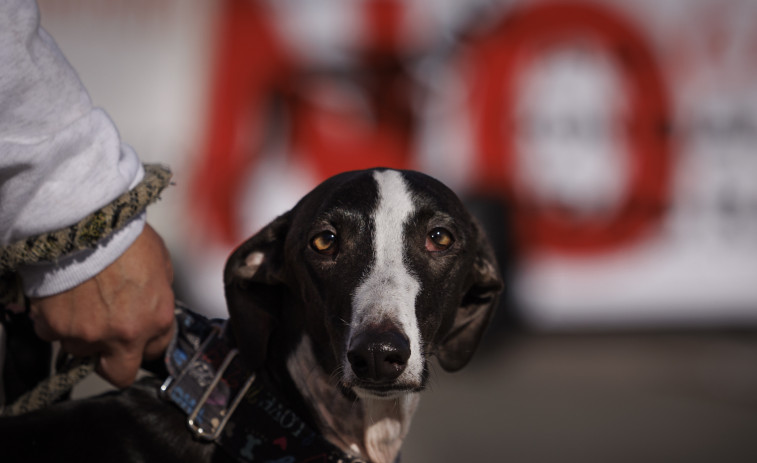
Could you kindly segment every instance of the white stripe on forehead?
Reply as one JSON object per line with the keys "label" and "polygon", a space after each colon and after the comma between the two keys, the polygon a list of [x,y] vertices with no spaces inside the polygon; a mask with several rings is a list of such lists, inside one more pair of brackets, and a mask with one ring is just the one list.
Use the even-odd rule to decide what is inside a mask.
{"label": "white stripe on forehead", "polygon": [[415,209],[411,195],[401,173],[396,171],[378,171],[373,174],[378,187],[378,205],[373,214],[373,220],[375,232],[373,246],[375,260],[369,273],[357,287],[353,296],[353,313],[351,325],[351,335],[358,333],[366,326],[381,324],[388,321],[393,323],[403,330],[410,342],[411,356],[408,361],[408,365],[400,380],[404,377],[420,378],[423,368],[423,361],[420,354],[420,338],[415,311],[415,299],[420,290],[420,284],[416,278],[411,275],[405,264],[404,253],[405,246],[404,227]]}
{"label": "white stripe on forehead", "polygon": [[403,262],[404,246],[404,225],[414,209],[411,199],[401,174],[395,171],[374,172],[374,178],[378,185],[379,202],[374,215],[375,236],[374,251],[376,259],[375,268],[389,267],[394,268],[400,266],[404,268]]}

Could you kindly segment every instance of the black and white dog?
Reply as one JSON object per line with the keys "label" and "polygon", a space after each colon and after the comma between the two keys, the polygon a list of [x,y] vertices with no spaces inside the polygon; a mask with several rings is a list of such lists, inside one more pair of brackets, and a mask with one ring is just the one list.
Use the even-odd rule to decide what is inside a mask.
{"label": "black and white dog", "polygon": [[[484,234],[453,192],[441,183],[419,172],[376,169],[340,174],[325,181],[285,213],[239,247],[228,260],[224,276],[230,319],[230,337],[248,369],[257,372],[257,379],[286,403],[284,410],[297,416],[344,456],[302,460],[292,457],[264,460],[253,454],[257,433],[249,434],[236,453],[218,451],[217,445],[194,439],[186,427],[186,414],[159,397],[156,380],[147,379],[129,389],[89,399],[67,402],[17,417],[0,419],[0,461],[183,461],[368,461],[380,463],[395,462],[421,393],[428,381],[430,357],[436,357],[443,368],[452,372],[468,364],[487,325],[503,285],[494,256]],[[275,417],[283,420],[280,407]]]}

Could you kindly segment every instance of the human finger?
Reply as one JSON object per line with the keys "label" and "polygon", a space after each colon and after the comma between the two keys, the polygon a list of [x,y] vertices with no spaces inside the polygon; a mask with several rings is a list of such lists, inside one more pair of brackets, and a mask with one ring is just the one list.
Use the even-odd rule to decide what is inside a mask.
{"label": "human finger", "polygon": [[103,351],[100,356],[96,371],[102,377],[116,387],[123,388],[130,386],[135,380],[138,374],[142,359],[142,352],[140,347],[133,346],[127,349],[112,349]]}

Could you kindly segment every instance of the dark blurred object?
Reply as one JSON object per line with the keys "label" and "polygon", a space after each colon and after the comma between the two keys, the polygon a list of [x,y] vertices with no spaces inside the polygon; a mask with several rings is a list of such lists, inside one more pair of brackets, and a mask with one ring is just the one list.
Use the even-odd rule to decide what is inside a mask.
{"label": "dark blurred object", "polygon": [[52,347],[50,343],[42,340],[35,334],[33,323],[28,315],[28,306],[26,312],[16,313],[1,305],[0,314],[2,323],[6,333],[6,347],[3,373],[4,399],[6,404],[12,403],[25,392],[32,389],[41,381],[49,376],[52,356]]}

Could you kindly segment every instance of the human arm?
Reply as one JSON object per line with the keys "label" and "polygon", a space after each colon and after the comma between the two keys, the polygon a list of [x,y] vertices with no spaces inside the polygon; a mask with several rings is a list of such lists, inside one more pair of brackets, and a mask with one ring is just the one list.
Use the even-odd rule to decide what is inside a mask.
{"label": "human arm", "polygon": [[[0,245],[7,246],[40,234],[71,227],[137,185],[144,177],[144,170],[134,151],[122,142],[113,123],[104,111],[94,107],[81,82],[52,39],[39,25],[39,13],[34,1],[6,0],[0,3]],[[16,267],[22,278],[25,292],[32,299],[32,313],[38,334],[48,340],[61,340],[62,347],[76,354],[100,356],[99,371],[118,387],[132,382],[142,354],[152,355],[167,344],[172,325],[173,297],[170,287],[170,261],[162,241],[152,229],[145,227],[145,217],[142,213],[90,249],[74,252],[49,261]]]}

